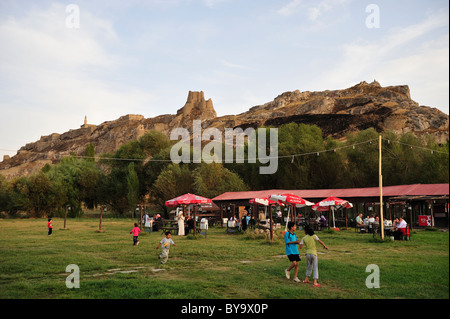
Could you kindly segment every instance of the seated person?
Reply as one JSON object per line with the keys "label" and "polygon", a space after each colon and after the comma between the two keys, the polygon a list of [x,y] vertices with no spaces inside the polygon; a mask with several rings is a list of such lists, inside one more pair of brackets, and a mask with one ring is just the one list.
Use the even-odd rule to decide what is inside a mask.
{"label": "seated person", "polygon": [[399,217],[401,218],[397,218],[394,223],[394,228],[395,230],[404,229],[407,227],[407,224],[403,217]]}
{"label": "seated person", "polygon": [[375,219],[373,214],[369,219],[368,217],[368,225],[369,229],[373,229],[374,228],[373,226],[375,222]]}
{"label": "seated person", "polygon": [[362,213],[360,213],[356,218],[356,227],[365,228],[365,224],[362,218]]}
{"label": "seated person", "polygon": [[403,235],[405,235],[407,224],[403,217],[399,217],[401,218],[396,218],[394,221],[393,229],[394,231],[394,235],[395,239],[400,240],[401,240]]}
{"label": "seated person", "polygon": [[369,224],[369,216],[367,216],[364,220],[364,223],[367,227]]}

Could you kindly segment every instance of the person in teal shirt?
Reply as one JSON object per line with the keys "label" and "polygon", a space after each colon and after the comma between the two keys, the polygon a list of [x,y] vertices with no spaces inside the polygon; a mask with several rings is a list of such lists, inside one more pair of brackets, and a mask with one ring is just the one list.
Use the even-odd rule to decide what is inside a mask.
{"label": "person in teal shirt", "polygon": [[287,279],[290,279],[290,271],[294,268],[294,282],[300,282],[297,276],[299,267],[298,263],[301,259],[299,253],[297,245],[299,245],[299,241],[295,232],[296,230],[296,224],[293,222],[288,222],[288,229],[290,230],[285,233],[284,237],[286,249],[286,254],[288,258],[291,262],[290,268],[285,269],[285,274]]}

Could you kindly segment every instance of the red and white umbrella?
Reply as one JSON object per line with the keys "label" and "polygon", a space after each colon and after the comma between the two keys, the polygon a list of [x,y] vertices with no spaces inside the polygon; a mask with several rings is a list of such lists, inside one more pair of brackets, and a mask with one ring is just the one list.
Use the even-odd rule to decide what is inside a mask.
{"label": "red and white umbrella", "polygon": [[[213,200],[193,194],[188,193],[167,201],[165,203],[166,206],[171,207],[179,206],[183,205],[200,204],[211,203],[212,201]],[[196,234],[196,227],[194,227],[194,237]],[[195,218],[195,210],[194,212],[194,220]]]}
{"label": "red and white umbrella", "polygon": [[333,206],[338,208],[341,207],[348,208],[352,208],[353,206],[351,203],[346,200],[334,197],[329,197],[317,203],[312,206],[312,209],[316,211],[328,211],[332,205]]}
{"label": "red and white umbrella", "polygon": [[199,204],[210,203],[213,201],[210,199],[189,193],[177,197],[173,199],[169,200],[165,202],[165,205],[171,207],[182,205]]}
{"label": "red and white umbrella", "polygon": [[[347,208],[351,208],[353,207],[352,203],[351,203],[346,200],[334,197],[329,197],[312,206],[312,209],[316,211],[326,211],[330,210],[330,207],[338,208],[342,207]],[[333,228],[337,228],[335,226],[334,209],[332,209],[333,224]]]}
{"label": "red and white umbrella", "polygon": [[287,204],[292,204],[297,206],[298,207],[308,206],[312,206],[315,204],[313,203],[308,201],[296,195],[292,194],[283,194],[279,195],[275,194],[277,195],[271,195],[268,199],[275,201],[279,201],[283,202]]}
{"label": "red and white umbrella", "polygon": [[249,203],[253,204],[257,204],[261,205],[268,206],[272,204],[275,204],[276,202],[267,198],[253,198],[249,200]]}
{"label": "red and white umbrella", "polygon": [[[308,201],[296,195],[292,194],[277,194],[269,196],[269,199],[278,201],[287,204],[294,205],[297,207],[311,206],[315,204],[313,203]],[[290,215],[289,211],[288,214],[286,222],[285,231],[287,231],[287,225],[289,221],[289,213]]]}

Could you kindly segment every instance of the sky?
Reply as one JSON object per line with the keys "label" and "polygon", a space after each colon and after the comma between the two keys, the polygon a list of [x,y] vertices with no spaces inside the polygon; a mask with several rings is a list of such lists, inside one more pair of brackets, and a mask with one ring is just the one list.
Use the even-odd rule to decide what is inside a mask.
{"label": "sky", "polygon": [[5,154],[12,156],[23,146],[53,133],[61,134],[82,125],[86,115],[89,123],[99,125],[128,114],[139,114],[149,118],[164,114],[175,114],[185,103],[189,91],[203,91],[206,99],[212,98],[218,116],[243,113],[252,107],[269,102],[286,91],[322,91],[348,88],[363,81],[370,82],[377,80],[382,86],[409,85],[412,99],[422,105],[434,107],[449,115],[449,4],[447,0],[161,0],[56,1],[0,0],[0,162]]}

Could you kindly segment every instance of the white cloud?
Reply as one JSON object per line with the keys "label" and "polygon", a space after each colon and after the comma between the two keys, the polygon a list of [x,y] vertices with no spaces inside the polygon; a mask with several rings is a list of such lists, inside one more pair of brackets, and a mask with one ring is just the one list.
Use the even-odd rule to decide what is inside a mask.
{"label": "white cloud", "polygon": [[323,0],[318,3],[315,0],[316,5],[308,8],[308,18],[310,21],[315,22],[319,20],[319,18],[326,14],[326,13],[331,12],[337,7],[350,4],[351,0]]}
{"label": "white cloud", "polygon": [[302,3],[302,0],[292,0],[286,5],[277,11],[279,14],[283,15],[288,16],[294,13],[296,8]]}
{"label": "white cloud", "polygon": [[[448,114],[448,102],[442,103],[443,92],[448,92],[448,73],[449,69],[448,56],[448,34],[432,42],[423,37],[440,28],[448,26],[448,16],[443,12],[438,12],[420,23],[401,28],[391,29],[387,35],[375,41],[368,41],[363,38],[341,46],[342,58],[337,55],[335,67],[323,73],[317,81],[316,86],[332,88],[343,88],[358,83],[363,80],[370,81],[376,79],[383,85],[409,84],[411,88],[412,98],[417,97],[417,103],[428,105],[432,102],[425,100],[426,92],[434,92],[441,98],[433,100],[436,105],[431,105],[439,108]],[[447,88],[439,94],[438,91]]]}
{"label": "white cloud", "polygon": [[330,3],[329,5],[329,1],[323,1],[319,3],[317,7],[313,7],[308,9],[308,16],[311,21],[316,21],[323,13],[328,11],[332,9],[332,7]]}
{"label": "white cloud", "polygon": [[206,6],[211,8],[215,6],[220,3],[228,1],[226,0],[202,0],[203,2]]}
{"label": "white cloud", "polygon": [[335,7],[350,3],[353,0],[323,0],[319,2],[309,0],[291,0],[290,2],[277,11],[280,15],[289,16],[300,11],[298,8],[300,7],[307,8],[306,10],[308,19],[312,21],[316,21],[325,13],[330,11]]}
{"label": "white cloud", "polygon": [[231,68],[239,69],[250,70],[251,68],[247,66],[233,63],[230,62],[225,60],[221,60],[220,63],[225,66]]}

